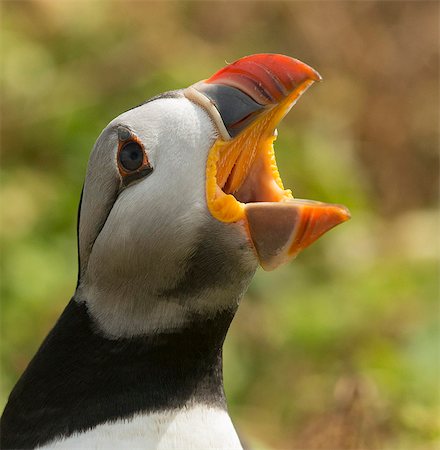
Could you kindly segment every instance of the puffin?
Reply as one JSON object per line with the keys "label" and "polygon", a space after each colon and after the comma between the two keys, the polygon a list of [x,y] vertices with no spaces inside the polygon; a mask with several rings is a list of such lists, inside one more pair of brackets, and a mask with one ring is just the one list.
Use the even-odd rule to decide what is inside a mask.
{"label": "puffin", "polygon": [[308,87],[322,78],[314,69],[296,59],[278,54],[258,54],[244,57],[223,68],[209,78],[182,89],[160,94],[118,116],[102,130],[90,155],[78,213],[78,281],[74,295],[11,392],[1,419],[1,449],[87,449],[242,449],[242,445],[227,410],[222,373],[222,347],[234,314],[258,266],[268,271],[288,262],[327,231],[351,217],[346,206],[294,198],[290,190],[284,188],[276,163],[273,145],[277,135],[277,125]]}

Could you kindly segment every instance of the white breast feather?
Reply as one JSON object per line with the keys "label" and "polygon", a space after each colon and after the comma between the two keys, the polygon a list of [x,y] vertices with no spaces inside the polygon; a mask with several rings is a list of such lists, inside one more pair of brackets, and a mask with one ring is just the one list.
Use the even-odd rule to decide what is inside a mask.
{"label": "white breast feather", "polygon": [[243,449],[227,411],[202,405],[157,413],[135,415],[132,419],[123,419],[99,425],[92,429],[81,433],[77,433],[65,439],[53,441],[41,449],[91,449],[98,450],[117,449],[178,450]]}

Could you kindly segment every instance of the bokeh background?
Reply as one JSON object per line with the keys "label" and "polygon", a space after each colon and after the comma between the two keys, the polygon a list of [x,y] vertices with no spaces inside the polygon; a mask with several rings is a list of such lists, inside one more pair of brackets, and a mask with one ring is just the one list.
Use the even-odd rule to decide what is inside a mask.
{"label": "bokeh background", "polygon": [[225,348],[225,381],[232,417],[249,444],[265,449],[439,449],[439,231],[438,212],[439,76],[439,3],[434,1],[222,2],[1,1],[2,50],[1,77],[1,246],[1,312],[2,382],[0,406],[4,404],[10,390],[73,293],[76,280],[76,212],[89,152],[101,129],[115,116],[156,93],[183,87],[207,77],[226,63],[245,55],[260,52],[285,53],[307,62],[321,72],[324,82],[312,87],[281,124],[276,145],[278,163],[283,179],[296,196],[346,204],[352,210],[352,220],[331,232],[290,264],[272,273],[258,272],[232,326]]}

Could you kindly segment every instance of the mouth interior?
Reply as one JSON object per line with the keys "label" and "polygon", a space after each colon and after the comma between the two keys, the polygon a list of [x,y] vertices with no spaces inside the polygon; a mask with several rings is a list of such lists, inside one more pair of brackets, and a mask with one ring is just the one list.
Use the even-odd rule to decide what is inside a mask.
{"label": "mouth interior", "polygon": [[282,202],[293,198],[291,190],[284,188],[276,163],[273,145],[276,138],[276,126],[287,113],[300,95],[307,86],[300,90],[298,90],[287,97],[281,104],[277,105],[265,113],[235,138],[229,141],[218,139],[209,152],[206,173],[206,189],[208,205],[212,215],[219,220],[225,222],[234,222],[244,218],[244,208],[247,203],[264,202]]}

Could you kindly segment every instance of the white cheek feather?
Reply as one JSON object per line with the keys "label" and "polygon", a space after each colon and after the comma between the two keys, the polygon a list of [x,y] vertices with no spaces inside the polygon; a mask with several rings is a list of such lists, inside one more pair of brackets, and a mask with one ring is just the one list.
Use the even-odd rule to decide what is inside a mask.
{"label": "white cheek feather", "polygon": [[[155,299],[154,294],[170,287],[182,276],[185,269],[182,265],[196,243],[196,232],[208,215],[205,199],[205,170],[207,153],[215,138],[215,129],[206,112],[185,98],[154,101],[121,115],[109,124],[110,128],[122,124],[129,124],[131,128],[142,141],[154,170],[147,178],[130,186],[119,195],[94,243],[77,297],[87,302],[91,311],[106,334],[113,337],[148,333],[166,326],[173,328],[181,326],[185,322],[187,312],[186,308]],[[92,176],[83,197],[100,193],[101,185],[92,185],[95,180]],[[92,159],[94,167],[89,167],[89,173],[99,172],[103,161]],[[96,221],[90,208],[88,216],[80,216],[84,228],[88,221]],[[97,148],[101,159],[109,158],[109,153]]]}
{"label": "white cheek feather", "polygon": [[132,418],[99,425],[92,429],[82,433],[77,433],[68,438],[52,442],[40,448],[45,449],[94,449],[98,450],[113,449],[178,450],[243,449],[232,423],[226,411],[203,405],[198,405],[181,409],[157,413],[136,415]]}
{"label": "white cheek feather", "polygon": [[[198,229],[212,219],[207,207],[205,197],[205,176],[207,155],[216,137],[215,129],[207,113],[185,98],[156,100],[123,114],[112,122],[109,127],[127,123],[143,142],[154,170],[148,177],[128,187],[120,193],[94,243],[75,299],[87,302],[89,310],[98,323],[101,331],[109,337],[133,336],[180,328],[194,312],[207,315],[235,305],[238,296],[246,286],[230,286],[232,293],[219,288],[217,292],[201,292],[199,296],[182,303],[177,302],[178,296],[167,301],[156,295],[173,287],[183,276],[187,268],[185,263],[199,242]],[[83,198],[100,193],[101,185],[91,177]],[[88,221],[97,221],[92,205],[81,221],[85,230]],[[99,158],[94,158],[88,173],[99,172],[101,165]],[[100,146],[97,150],[101,159],[110,157]],[[241,233],[228,238],[240,241]],[[224,238],[228,240],[227,230],[222,230]]]}

